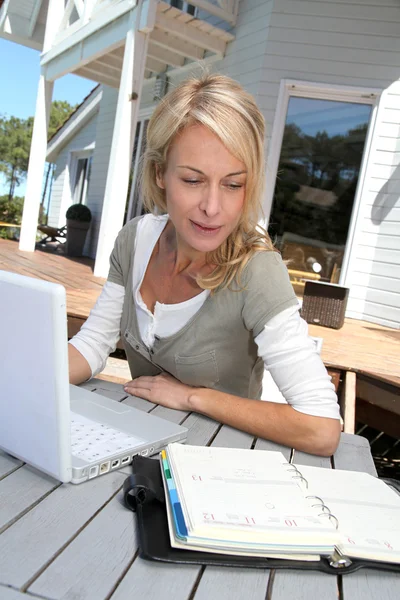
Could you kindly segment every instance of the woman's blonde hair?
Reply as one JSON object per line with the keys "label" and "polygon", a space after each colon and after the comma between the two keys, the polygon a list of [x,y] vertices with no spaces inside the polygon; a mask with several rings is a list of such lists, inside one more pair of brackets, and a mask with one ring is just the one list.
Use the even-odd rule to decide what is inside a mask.
{"label": "woman's blonde hair", "polygon": [[273,250],[273,245],[266,231],[258,226],[258,221],[262,213],[261,202],[265,177],[264,150],[264,119],[252,96],[243,89],[238,82],[220,74],[205,74],[185,81],[164,97],[153,113],[147,128],[147,145],[143,159],[142,186],[145,207],[154,214],[163,214],[167,212],[165,193],[157,184],[156,178],[157,170],[163,174],[167,161],[168,151],[175,136],[187,127],[196,124],[203,124],[218,137],[232,155],[245,164],[247,170],[246,191],[243,212],[237,226],[219,248],[207,254],[207,263],[216,266],[210,275],[199,277],[197,283],[204,289],[216,290],[216,288],[229,286],[234,278],[240,286],[240,276],[249,259],[257,252],[263,250]]}

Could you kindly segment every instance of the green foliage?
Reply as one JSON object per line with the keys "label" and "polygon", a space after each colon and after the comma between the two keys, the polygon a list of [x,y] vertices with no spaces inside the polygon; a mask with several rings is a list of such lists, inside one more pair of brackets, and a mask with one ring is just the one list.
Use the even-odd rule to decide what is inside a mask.
{"label": "green foliage", "polygon": [[74,220],[82,222],[90,222],[92,217],[90,209],[86,206],[82,204],[74,204],[69,207],[66,213],[66,218],[70,220]]}
{"label": "green foliage", "polygon": [[7,182],[10,186],[9,191],[9,197],[12,198],[14,194],[15,188],[22,180],[25,176],[28,168],[29,155],[31,139],[33,119],[29,118],[24,120],[12,116],[8,118],[4,117],[0,117],[0,170],[5,176]]}
{"label": "green foliage", "polygon": [[[23,120],[13,116],[8,117],[4,116],[0,116],[0,172],[3,173],[9,186],[9,200],[13,198],[16,186],[20,184],[27,174],[33,124],[33,116]],[[64,101],[55,101],[52,105],[49,124],[49,139],[59,129],[75,109],[75,107]]]}
{"label": "green foliage", "polygon": [[53,101],[52,106],[49,122],[48,139],[50,139],[65,122],[75,110],[77,106],[71,106],[68,102],[64,101]]}
{"label": "green foliage", "polygon": [[[21,223],[24,198],[22,197],[14,197],[11,201],[8,195],[0,196],[0,221],[8,223],[17,224]],[[0,238],[5,239],[13,239],[16,233],[15,229],[7,227],[0,227]]]}

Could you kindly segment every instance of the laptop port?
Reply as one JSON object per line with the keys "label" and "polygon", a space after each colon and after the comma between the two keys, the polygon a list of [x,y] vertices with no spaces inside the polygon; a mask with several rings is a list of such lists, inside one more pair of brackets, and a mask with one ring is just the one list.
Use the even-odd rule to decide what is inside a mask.
{"label": "laptop port", "polygon": [[100,474],[102,474],[107,473],[110,469],[110,461],[108,461],[106,462],[101,464],[100,467]]}
{"label": "laptop port", "polygon": [[151,454],[153,454],[155,449],[153,448],[155,447],[150,447],[149,452]]}
{"label": "laptop port", "polygon": [[124,457],[121,461],[121,465],[125,465],[129,463],[130,461],[130,456],[126,456],[128,457]]}
{"label": "laptop port", "polygon": [[139,453],[143,456],[147,456],[149,452],[149,450],[147,449],[143,450]]}
{"label": "laptop port", "polygon": [[119,467],[120,463],[120,460],[118,459],[111,461],[111,469],[115,469],[115,468]]}
{"label": "laptop port", "polygon": [[99,471],[99,467],[96,465],[92,467],[91,467],[89,471],[89,479],[93,478],[97,476]]}

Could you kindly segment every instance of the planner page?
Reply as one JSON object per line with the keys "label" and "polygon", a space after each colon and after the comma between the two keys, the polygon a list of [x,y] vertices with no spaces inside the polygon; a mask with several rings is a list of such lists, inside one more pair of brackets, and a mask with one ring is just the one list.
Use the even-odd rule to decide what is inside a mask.
{"label": "planner page", "polygon": [[171,443],[166,450],[188,532],[191,543],[211,547],[240,549],[255,552],[265,552],[266,548],[280,554],[299,552],[303,553],[330,554],[338,540],[335,529],[329,520],[319,518],[318,513],[305,498],[302,488],[298,483],[297,473],[280,452],[191,446]]}
{"label": "planner page", "polygon": [[340,548],[341,552],[347,556],[398,563],[400,559],[400,496],[386,484],[377,478],[365,473],[349,471],[324,469],[300,466],[300,471],[308,482],[307,496],[313,495],[321,497],[331,513],[335,515],[339,523],[339,531],[341,535]]}

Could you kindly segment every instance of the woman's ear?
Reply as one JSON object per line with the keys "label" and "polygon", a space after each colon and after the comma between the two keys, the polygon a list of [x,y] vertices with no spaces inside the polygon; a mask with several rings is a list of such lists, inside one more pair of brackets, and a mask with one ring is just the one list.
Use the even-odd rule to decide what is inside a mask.
{"label": "woman's ear", "polygon": [[163,173],[162,173],[160,165],[156,164],[156,182],[159,188],[164,189],[165,189],[165,187]]}

